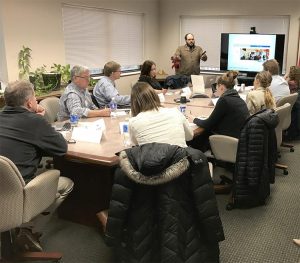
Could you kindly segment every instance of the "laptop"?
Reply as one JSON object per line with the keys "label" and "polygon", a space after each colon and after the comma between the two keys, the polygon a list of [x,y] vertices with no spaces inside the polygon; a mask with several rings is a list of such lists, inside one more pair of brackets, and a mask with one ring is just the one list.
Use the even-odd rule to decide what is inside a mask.
{"label": "laptop", "polygon": [[193,93],[191,98],[208,98],[209,96],[205,94],[205,86],[204,79],[202,75],[191,75],[191,79],[193,88]]}

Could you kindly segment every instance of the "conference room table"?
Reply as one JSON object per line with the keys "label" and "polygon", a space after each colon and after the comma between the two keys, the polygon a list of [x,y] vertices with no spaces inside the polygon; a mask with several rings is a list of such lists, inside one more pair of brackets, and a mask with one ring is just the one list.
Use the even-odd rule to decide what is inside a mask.
{"label": "conference room table", "polygon": [[[125,149],[123,142],[123,137],[120,131],[120,122],[128,121],[129,117],[128,113],[126,116],[120,116],[116,118],[108,117],[103,118],[106,128],[102,135],[101,142],[99,143],[76,141],[76,143],[68,144],[68,153],[63,157],[58,157],[54,158],[54,167],[60,170],[62,176],[66,176],[70,178],[74,181],[74,190],[58,210],[60,217],[80,223],[93,226],[97,225],[96,213],[100,211],[108,208],[113,180],[113,175],[118,163],[118,158],[117,153]],[[213,106],[209,106],[211,99],[207,98],[196,98],[187,103],[186,108],[186,116],[191,120],[192,117],[209,116],[213,109]],[[165,107],[179,107],[178,103],[174,102],[174,99],[180,97],[179,91],[170,91],[165,97],[165,102],[161,104]],[[81,119],[80,122],[93,122],[100,118],[89,118],[87,119]]]}

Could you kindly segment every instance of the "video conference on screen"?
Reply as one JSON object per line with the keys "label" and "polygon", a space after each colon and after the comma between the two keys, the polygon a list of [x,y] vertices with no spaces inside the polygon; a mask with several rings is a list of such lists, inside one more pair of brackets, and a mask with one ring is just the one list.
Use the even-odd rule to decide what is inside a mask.
{"label": "video conference on screen", "polygon": [[221,70],[237,70],[243,72],[260,72],[263,68],[262,64],[267,60],[271,59],[276,58],[281,65],[282,65],[283,52],[284,48],[284,35],[268,34],[251,34],[243,33],[245,34],[233,33],[222,33],[221,40],[221,53],[220,66]]}

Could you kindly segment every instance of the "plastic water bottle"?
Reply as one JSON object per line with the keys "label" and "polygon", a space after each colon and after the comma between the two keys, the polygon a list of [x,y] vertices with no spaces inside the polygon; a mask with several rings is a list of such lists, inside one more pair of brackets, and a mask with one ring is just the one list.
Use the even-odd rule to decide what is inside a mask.
{"label": "plastic water bottle", "polygon": [[123,134],[123,144],[125,147],[129,147],[131,144],[131,142],[129,134],[129,128],[127,123],[124,123],[123,126],[123,130],[122,128]]}
{"label": "plastic water bottle", "polygon": [[117,104],[114,97],[111,99],[111,101],[109,105],[111,112],[111,116],[112,118],[116,118],[117,116]]}
{"label": "plastic water bottle", "polygon": [[185,117],[186,115],[186,96],[181,96],[180,101],[179,110]]}

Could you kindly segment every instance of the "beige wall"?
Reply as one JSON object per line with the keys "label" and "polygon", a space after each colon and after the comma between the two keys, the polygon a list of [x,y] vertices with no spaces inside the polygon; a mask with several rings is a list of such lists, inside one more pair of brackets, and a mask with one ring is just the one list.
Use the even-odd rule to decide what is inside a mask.
{"label": "beige wall", "polygon": [[[56,0],[0,0],[0,7],[2,11],[0,18],[3,25],[3,36],[5,41],[8,76],[9,81],[14,80],[18,78],[18,71],[17,58],[19,50],[25,45],[32,49],[32,68],[34,69],[44,64],[49,67],[54,63],[65,64],[64,43],[63,37],[61,7],[62,3],[68,3],[126,11],[145,13],[145,48],[144,53],[145,57],[150,57],[157,61],[157,54],[156,50],[159,37],[157,33],[158,29],[158,25],[156,21],[158,20],[158,2],[146,0],[120,0],[100,1],[86,0],[82,1],[74,0],[70,1]],[[132,79],[132,77],[126,78],[119,79],[120,91],[122,94],[124,90],[129,90]]]}
{"label": "beige wall", "polygon": [[[81,0],[65,0],[0,0],[0,39],[3,38],[8,72],[8,79],[13,80],[18,78],[17,55],[23,44],[32,48],[32,67],[35,68],[44,64],[50,66],[53,62],[63,64],[65,63],[64,46],[62,27],[61,6],[62,2],[120,10],[140,12],[145,14],[145,49],[144,58],[156,61],[158,69],[163,69],[171,74],[173,72],[171,68],[170,58],[173,53],[180,42],[179,29],[179,15],[290,15],[290,27],[287,60],[287,68],[296,63],[297,49],[299,34],[300,0],[287,0],[283,1],[275,0],[246,0],[236,0],[232,1],[214,0],[113,0]],[[137,77],[122,77],[117,83],[121,93],[128,93],[133,78]],[[3,29],[1,33],[1,22]]]}
{"label": "beige wall", "polygon": [[219,0],[160,0],[160,13],[159,15],[160,19],[159,33],[160,37],[160,55],[161,67],[165,69],[169,74],[172,73],[170,58],[174,53],[177,47],[180,43],[179,28],[179,19],[180,15],[197,15],[199,16],[212,15],[290,15],[290,26],[287,59],[287,70],[290,65],[295,65],[296,61],[299,34],[300,0],[287,0],[283,1],[279,0],[226,0],[228,1]]}

